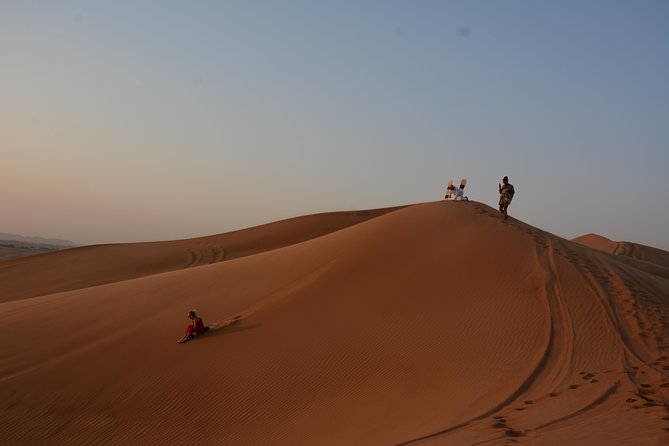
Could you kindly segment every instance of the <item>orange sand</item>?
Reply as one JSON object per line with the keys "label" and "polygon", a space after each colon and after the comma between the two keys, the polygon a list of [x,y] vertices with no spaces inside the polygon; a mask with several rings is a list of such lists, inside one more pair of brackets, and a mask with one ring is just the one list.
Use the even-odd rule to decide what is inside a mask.
{"label": "orange sand", "polygon": [[[669,253],[635,244],[635,255],[613,255],[556,237],[511,218],[504,222],[497,211],[477,202],[439,202],[394,209],[308,216],[217,236],[174,242],[86,247],[0,263],[0,435],[4,444],[109,445],[344,445],[435,444],[637,445],[669,443],[669,378],[669,273],[661,262]],[[209,324],[242,315],[238,323],[216,329],[187,344],[178,344],[189,308],[197,308]]]}

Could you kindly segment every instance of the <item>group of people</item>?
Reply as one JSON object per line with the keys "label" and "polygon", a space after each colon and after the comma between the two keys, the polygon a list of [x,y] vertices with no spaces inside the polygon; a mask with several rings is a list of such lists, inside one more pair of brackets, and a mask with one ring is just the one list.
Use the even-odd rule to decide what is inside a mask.
{"label": "group of people", "polygon": [[[504,176],[502,183],[498,184],[498,190],[500,195],[499,204],[499,211],[504,214],[504,219],[508,219],[508,212],[507,210],[515,194],[515,190],[513,185],[509,183],[508,176]],[[467,181],[466,179],[462,179],[458,188],[453,184],[453,180],[449,180],[445,196],[445,200],[468,200],[468,196],[464,195],[464,191]]]}

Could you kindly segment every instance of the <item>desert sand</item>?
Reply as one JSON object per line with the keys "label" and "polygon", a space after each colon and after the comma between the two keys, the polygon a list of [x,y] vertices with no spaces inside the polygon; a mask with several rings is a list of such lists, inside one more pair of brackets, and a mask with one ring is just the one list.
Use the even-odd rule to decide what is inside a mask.
{"label": "desert sand", "polygon": [[[669,445],[669,253],[654,248],[608,241],[592,234],[571,242],[509,217],[505,222],[496,210],[480,203],[443,201],[389,209],[312,215],[215,236],[181,241],[84,247],[0,263],[0,443],[16,445],[476,445]],[[218,327],[186,344],[179,344],[190,308],[197,308],[208,324],[219,323]]]}

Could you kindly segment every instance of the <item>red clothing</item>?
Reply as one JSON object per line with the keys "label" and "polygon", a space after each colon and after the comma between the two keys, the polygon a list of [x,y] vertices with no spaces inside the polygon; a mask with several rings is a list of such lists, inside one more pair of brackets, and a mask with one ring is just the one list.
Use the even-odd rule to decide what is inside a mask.
{"label": "red clothing", "polygon": [[203,322],[201,318],[197,317],[193,322],[194,323],[189,324],[186,330],[186,334],[197,334],[202,333],[205,331],[205,327]]}

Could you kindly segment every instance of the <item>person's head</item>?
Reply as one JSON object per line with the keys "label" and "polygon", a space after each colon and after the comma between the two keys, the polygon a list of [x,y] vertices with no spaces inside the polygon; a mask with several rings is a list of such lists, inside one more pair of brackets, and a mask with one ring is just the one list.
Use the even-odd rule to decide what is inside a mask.
{"label": "person's head", "polygon": [[504,176],[503,180],[502,180],[504,184],[508,184],[509,180],[508,181],[508,176]]}
{"label": "person's head", "polygon": [[191,319],[196,319],[198,317],[197,312],[196,310],[190,310],[188,313],[188,317]]}

